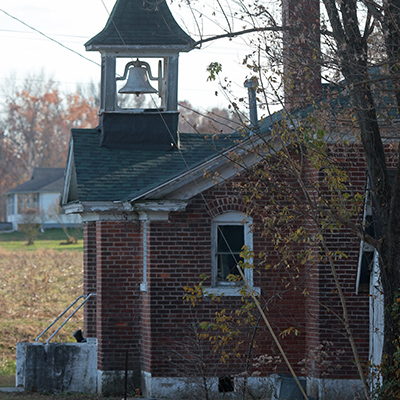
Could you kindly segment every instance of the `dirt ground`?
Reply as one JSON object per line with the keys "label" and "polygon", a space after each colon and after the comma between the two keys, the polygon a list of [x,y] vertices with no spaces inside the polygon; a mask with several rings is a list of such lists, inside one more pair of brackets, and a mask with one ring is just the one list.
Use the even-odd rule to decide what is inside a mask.
{"label": "dirt ground", "polygon": [[73,394],[69,394],[47,395],[35,393],[5,393],[0,391],[0,400],[101,400],[105,399],[110,400],[121,400],[121,397],[116,398],[112,398],[108,397],[106,398],[99,396],[91,395]]}
{"label": "dirt ground", "polygon": [[105,399],[110,400],[121,400],[123,397],[113,398],[109,397],[105,398],[101,396],[94,395],[74,394],[51,394],[45,395],[47,394],[16,392],[12,392],[10,393],[2,391],[5,387],[9,388],[13,388],[15,384],[15,376],[0,376],[0,400],[101,400]]}

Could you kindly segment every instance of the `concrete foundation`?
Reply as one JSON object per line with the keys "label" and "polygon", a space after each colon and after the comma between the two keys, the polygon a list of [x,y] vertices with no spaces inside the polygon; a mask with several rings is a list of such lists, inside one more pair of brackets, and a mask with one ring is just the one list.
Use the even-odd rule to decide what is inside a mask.
{"label": "concrete foundation", "polygon": [[53,343],[48,344],[38,343],[17,343],[17,350],[16,386],[22,388],[26,391],[33,391],[56,393],[62,392],[97,393],[97,344],[81,343]]}
{"label": "concrete foundation", "polygon": [[[173,400],[182,399],[205,398],[205,383],[202,377],[169,378],[165,377],[152,377],[148,372],[142,372],[142,383],[143,393],[145,397],[152,398]],[[247,398],[258,399],[284,400],[291,399],[301,400],[304,398],[293,377],[287,376],[272,375],[268,377],[249,377],[246,382]],[[312,379],[299,377],[299,381],[311,400],[354,400],[358,394],[362,399],[362,387],[360,381],[351,379],[347,380],[331,379]],[[243,391],[243,387],[245,383],[244,378],[234,378],[234,391],[225,393],[218,391],[218,378],[206,378],[207,389],[209,398],[213,400],[219,400],[226,399],[231,400],[242,399]]]}
{"label": "concrete foundation", "polygon": [[[65,344],[57,343],[52,344],[34,343],[17,343],[17,359],[16,386],[26,391],[33,391],[55,393],[65,392],[88,393],[99,393],[103,395],[118,395],[123,394],[125,386],[125,373],[121,371],[97,371],[97,343],[69,343]],[[217,377],[212,377],[204,379],[200,377],[154,377],[149,373],[142,371],[138,371],[128,371],[128,393],[134,393],[135,389],[142,387],[143,396],[164,399],[183,399],[204,398],[206,389],[210,399],[229,399],[233,400],[242,398],[243,388],[246,383],[248,395],[252,398],[257,399],[270,398],[274,400],[279,400],[288,396],[302,397],[296,386],[292,377],[282,377],[274,374],[268,377],[249,377],[246,382],[240,377],[233,378],[234,388],[232,392],[223,393],[219,392],[219,381]],[[355,380],[340,380],[336,379],[300,378],[302,385],[307,384],[307,393],[312,399],[325,400],[353,400],[357,394],[362,393],[361,381]]]}
{"label": "concrete foundation", "polygon": [[[123,396],[125,389],[125,371],[103,371],[97,370],[98,393],[104,396]],[[139,370],[134,371],[129,369],[128,373],[127,386],[127,393],[130,395],[134,394],[136,389],[140,389],[140,374]]]}
{"label": "concrete foundation", "polygon": [[[244,380],[243,378],[234,378],[234,392],[219,392],[219,379],[215,377],[207,377],[205,381],[202,377],[170,377],[152,377],[148,372],[142,372],[142,386],[144,396],[149,398],[166,399],[202,399],[206,398],[205,393],[208,392],[208,397],[213,400],[218,400],[227,399],[231,400],[242,399]],[[269,377],[249,377],[247,380],[247,388],[248,398],[259,399],[263,399],[268,398],[276,400],[280,387],[280,377],[276,374]]]}
{"label": "concrete foundation", "polygon": [[353,400],[356,398],[364,398],[363,393],[363,389],[361,381],[356,379],[333,379],[311,378],[307,378],[307,394],[318,400]]}

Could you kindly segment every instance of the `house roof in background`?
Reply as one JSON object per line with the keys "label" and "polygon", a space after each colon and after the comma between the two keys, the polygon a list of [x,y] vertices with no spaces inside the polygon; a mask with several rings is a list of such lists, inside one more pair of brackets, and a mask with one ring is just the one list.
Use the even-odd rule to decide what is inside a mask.
{"label": "house roof in background", "polygon": [[165,0],[160,1],[138,0],[118,0],[115,5],[104,29],[85,44],[87,50],[97,50],[111,46],[119,46],[125,48],[141,46],[172,46],[187,47],[186,51],[193,47],[194,41],[187,33],[185,33],[177,23],[171,13]]}
{"label": "house roof in background", "polygon": [[43,192],[52,193],[60,193],[62,189],[64,173],[64,168],[34,168],[30,180],[8,191],[6,194],[25,193],[39,193]]}

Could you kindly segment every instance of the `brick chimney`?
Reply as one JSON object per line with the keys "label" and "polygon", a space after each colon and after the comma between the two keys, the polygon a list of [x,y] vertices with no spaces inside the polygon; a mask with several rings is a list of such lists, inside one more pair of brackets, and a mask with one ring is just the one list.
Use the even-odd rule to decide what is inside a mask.
{"label": "brick chimney", "polygon": [[321,94],[322,87],[321,82],[320,49],[320,13],[319,0],[283,0],[283,25],[284,29],[283,38],[284,89],[285,91],[285,106],[289,109],[303,108],[308,105]]}

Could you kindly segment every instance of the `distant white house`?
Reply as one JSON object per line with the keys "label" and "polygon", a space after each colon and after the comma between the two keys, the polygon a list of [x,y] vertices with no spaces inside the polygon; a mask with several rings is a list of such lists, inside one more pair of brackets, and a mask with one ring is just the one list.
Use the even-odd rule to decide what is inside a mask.
{"label": "distant white house", "polygon": [[34,168],[30,180],[6,192],[7,200],[7,204],[6,221],[12,224],[13,230],[18,230],[18,224],[22,223],[24,210],[35,208],[39,210],[41,224],[43,229],[60,227],[62,222],[66,227],[77,226],[81,224],[81,220],[78,216],[61,214],[57,219],[54,215],[54,211],[58,205],[63,182],[64,172],[64,168]]}

